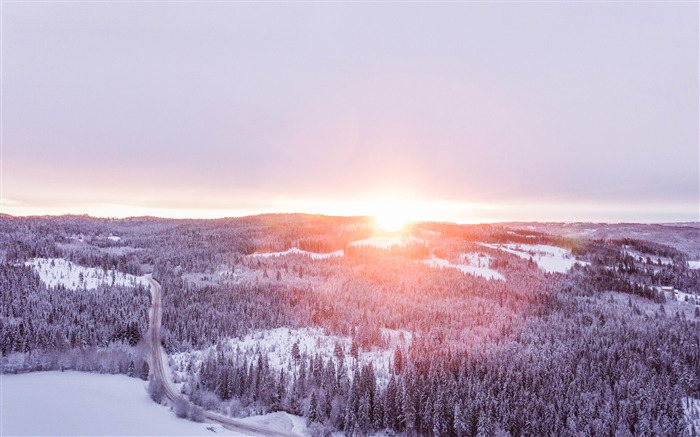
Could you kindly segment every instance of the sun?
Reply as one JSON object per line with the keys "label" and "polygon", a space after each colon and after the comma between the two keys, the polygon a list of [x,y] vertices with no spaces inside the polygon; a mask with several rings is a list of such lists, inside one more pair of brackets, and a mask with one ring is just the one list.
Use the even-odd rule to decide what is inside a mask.
{"label": "sun", "polygon": [[404,228],[408,221],[403,215],[399,213],[384,212],[375,215],[375,224],[380,230],[391,233],[399,232]]}
{"label": "sun", "polygon": [[371,201],[367,201],[367,210],[369,216],[373,217],[373,224],[375,231],[381,233],[394,234],[407,231],[407,225],[418,221],[423,210],[422,206],[418,201],[406,196],[392,196],[388,197],[374,197]]}

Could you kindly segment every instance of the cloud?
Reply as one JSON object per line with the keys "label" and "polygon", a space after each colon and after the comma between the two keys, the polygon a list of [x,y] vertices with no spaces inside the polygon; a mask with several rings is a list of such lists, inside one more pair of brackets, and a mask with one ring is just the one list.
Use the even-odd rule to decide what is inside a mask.
{"label": "cloud", "polygon": [[0,205],[3,206],[11,206],[9,207],[15,206],[19,206],[23,204],[24,203],[18,200],[6,198],[0,198]]}
{"label": "cloud", "polygon": [[[139,212],[149,208],[184,211],[267,211],[278,208],[326,210],[308,199],[348,204],[386,189],[404,189],[412,197],[466,204],[510,205],[520,201],[534,205],[583,205],[569,210],[587,219],[589,210],[605,210],[607,204],[629,204],[630,218],[663,205],[684,211],[700,197],[698,86],[697,5],[557,3],[345,4],[152,3],[56,4],[15,2],[7,5],[3,44],[3,112],[4,194],[26,204],[1,203],[4,208],[113,208]],[[520,205],[522,218],[537,218],[537,208]],[[300,199],[288,204],[278,199]]]}

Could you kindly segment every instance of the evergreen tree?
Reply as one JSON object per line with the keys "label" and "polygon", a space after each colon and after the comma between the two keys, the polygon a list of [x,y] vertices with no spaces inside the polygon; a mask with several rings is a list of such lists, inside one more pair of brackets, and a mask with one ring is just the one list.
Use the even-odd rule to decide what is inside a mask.
{"label": "evergreen tree", "polygon": [[403,355],[400,348],[396,347],[394,354],[394,372],[398,374],[402,372],[403,368]]}
{"label": "evergreen tree", "polygon": [[312,392],[309,403],[307,414],[307,426],[313,423],[319,423],[322,421],[321,414],[319,414],[319,407],[316,392]]}

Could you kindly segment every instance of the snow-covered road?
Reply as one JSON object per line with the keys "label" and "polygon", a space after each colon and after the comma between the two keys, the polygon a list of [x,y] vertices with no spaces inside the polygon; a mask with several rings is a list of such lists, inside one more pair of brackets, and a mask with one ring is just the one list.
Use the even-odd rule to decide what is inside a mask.
{"label": "snow-covered road", "polygon": [[[162,289],[160,284],[149,274],[144,277],[151,284],[152,305],[150,314],[149,329],[149,335],[151,343],[151,377],[158,379],[162,382],[165,388],[166,397],[172,402],[178,397],[183,395],[178,393],[178,389],[174,384],[165,368],[164,359],[165,354],[160,343],[160,331],[162,314],[161,305],[161,297]],[[230,430],[243,433],[252,436],[269,436],[292,437],[300,437],[296,434],[284,432],[246,423],[223,416],[209,411],[205,411],[204,416],[208,422],[219,424]]]}

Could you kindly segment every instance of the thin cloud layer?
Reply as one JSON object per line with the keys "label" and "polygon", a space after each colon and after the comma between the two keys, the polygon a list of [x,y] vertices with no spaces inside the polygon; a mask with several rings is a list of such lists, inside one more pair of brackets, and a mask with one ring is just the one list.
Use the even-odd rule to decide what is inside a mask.
{"label": "thin cloud layer", "polygon": [[531,219],[643,221],[697,220],[700,181],[698,141],[698,5],[694,3],[496,3],[266,4],[232,3],[10,3],[3,6],[3,198],[4,213],[66,212],[123,215],[128,211],[149,211],[169,215],[238,215],[244,213],[310,209],[315,212],[363,213],[374,195],[396,192],[423,205],[452,204],[424,215],[442,219]]}

